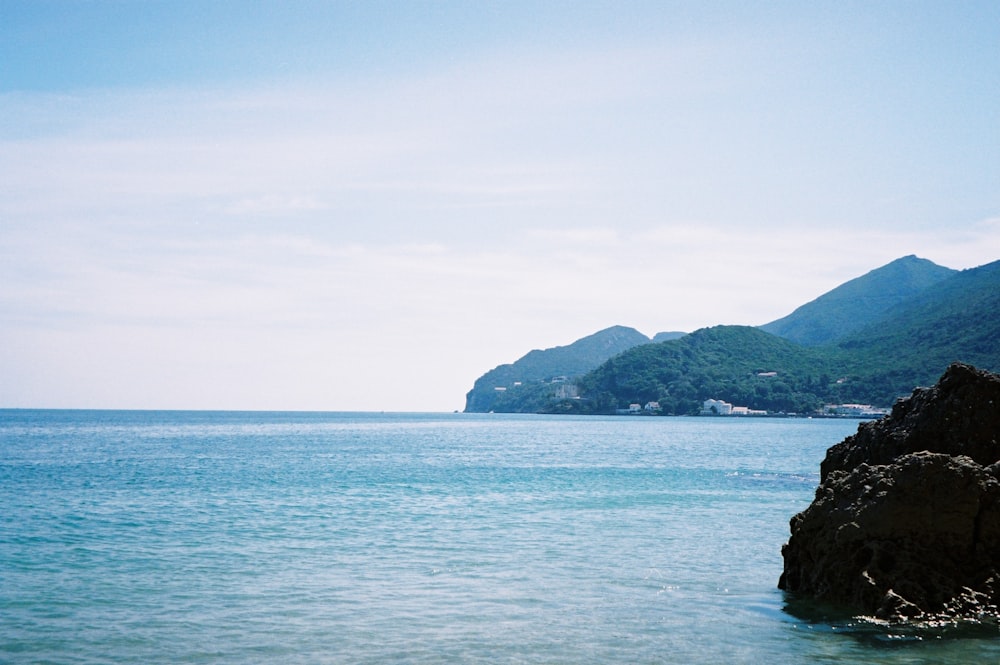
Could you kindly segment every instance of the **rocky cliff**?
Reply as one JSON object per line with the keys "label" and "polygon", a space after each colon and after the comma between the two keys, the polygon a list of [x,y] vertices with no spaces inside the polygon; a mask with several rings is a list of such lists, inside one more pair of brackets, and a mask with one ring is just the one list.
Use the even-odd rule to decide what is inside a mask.
{"label": "rocky cliff", "polygon": [[897,403],[889,417],[860,425],[857,433],[831,448],[821,466],[821,481],[812,505],[791,519],[791,537],[782,550],[785,565],[778,587],[846,606],[856,612],[892,621],[999,620],[1000,610],[1000,376],[954,363],[933,388],[917,389],[910,397]]}

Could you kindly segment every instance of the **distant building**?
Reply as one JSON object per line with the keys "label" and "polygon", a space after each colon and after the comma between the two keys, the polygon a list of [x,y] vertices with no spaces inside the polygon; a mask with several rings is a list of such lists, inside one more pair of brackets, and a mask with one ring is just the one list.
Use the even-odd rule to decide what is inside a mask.
{"label": "distant building", "polygon": [[751,409],[745,406],[735,406],[730,403],[720,400],[710,399],[704,401],[699,415],[741,416],[748,416],[767,415],[767,411]]}
{"label": "distant building", "polygon": [[869,418],[877,418],[888,414],[888,410],[874,407],[868,404],[832,404],[826,406],[826,411],[831,414],[848,417]]}
{"label": "distant building", "polygon": [[655,410],[649,405],[655,404],[658,410],[659,405],[655,402],[650,402],[645,406],[638,403],[633,403],[629,404],[628,408],[619,408],[614,412],[618,415],[642,415],[644,412],[651,413]]}
{"label": "distant building", "polygon": [[762,410],[755,410],[748,407],[742,406],[733,406],[731,415],[736,416],[743,416],[766,415],[768,411]]}
{"label": "distant building", "polygon": [[700,415],[731,415],[733,411],[733,404],[721,400],[711,399],[703,401],[703,406]]}
{"label": "distant building", "polygon": [[646,412],[652,413],[656,412],[660,412],[661,410],[660,404],[656,401],[650,401],[643,407]]}

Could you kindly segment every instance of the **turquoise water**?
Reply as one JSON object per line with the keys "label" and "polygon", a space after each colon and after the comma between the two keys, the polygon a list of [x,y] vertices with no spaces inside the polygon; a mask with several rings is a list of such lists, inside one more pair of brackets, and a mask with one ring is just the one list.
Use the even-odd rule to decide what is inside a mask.
{"label": "turquoise water", "polygon": [[811,501],[824,450],[856,430],[857,421],[811,420],[359,414],[33,411],[0,411],[0,663],[943,663],[1000,662],[997,631],[904,633],[844,618],[824,619],[821,609],[793,604],[776,587],[789,518]]}

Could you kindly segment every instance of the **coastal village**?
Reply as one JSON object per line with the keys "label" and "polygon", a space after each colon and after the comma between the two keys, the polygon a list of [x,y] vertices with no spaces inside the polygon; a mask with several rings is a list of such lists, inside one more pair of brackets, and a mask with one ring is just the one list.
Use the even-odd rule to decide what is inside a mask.
{"label": "coastal village", "polygon": [[[821,410],[810,413],[797,413],[771,412],[733,404],[720,399],[704,399],[698,415],[712,417],[808,417],[876,419],[888,415],[891,410],[867,404],[854,403],[826,404]],[[546,382],[557,386],[553,396],[557,399],[580,399],[577,387],[565,376],[556,376]],[[616,415],[660,415],[662,411],[661,405],[656,400],[644,403],[632,403],[626,408],[616,409]],[[497,386],[494,390],[498,393],[506,392],[508,388],[504,386]],[[774,377],[776,372],[758,373],[758,376]],[[522,385],[522,381],[515,381],[512,387],[516,389]]]}
{"label": "coastal village", "polygon": [[[867,419],[881,418],[889,413],[888,409],[875,407],[869,404],[827,404],[819,413],[802,415],[826,417],[860,418]],[[725,401],[714,399],[704,400],[699,416],[757,416],[780,415],[800,415],[798,414],[772,414],[767,411],[750,409],[744,406],[737,406]]]}
{"label": "coastal village", "polygon": [[[736,405],[719,399],[706,399],[703,404],[698,416],[721,417],[741,417],[756,416],[789,417],[793,416],[812,417],[877,419],[889,414],[889,410],[872,406],[868,404],[827,404],[820,412],[808,414],[776,413]],[[661,411],[660,404],[654,400],[645,404],[633,403],[626,409],[618,409],[616,413],[620,415],[658,415]]]}

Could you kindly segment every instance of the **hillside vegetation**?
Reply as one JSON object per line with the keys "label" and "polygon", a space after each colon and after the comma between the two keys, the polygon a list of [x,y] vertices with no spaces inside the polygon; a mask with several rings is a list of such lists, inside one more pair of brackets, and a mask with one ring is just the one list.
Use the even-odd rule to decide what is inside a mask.
{"label": "hillside vegetation", "polygon": [[887,312],[930,287],[954,275],[957,271],[911,255],[899,259],[845,283],[797,309],[787,316],[762,326],[765,331],[807,346],[816,346],[834,342],[882,318]]}
{"label": "hillside vegetation", "polygon": [[951,362],[960,361],[991,371],[1000,371],[1000,260],[980,267],[960,272],[932,286],[888,311],[883,317],[841,340],[836,346],[850,362],[850,372],[855,379],[852,393],[862,400],[880,403],[891,403],[895,396],[917,385],[932,385]]}
{"label": "hillside vegetation", "polygon": [[637,345],[650,344],[650,339],[634,329],[622,326],[614,326],[583,338],[569,345],[542,350],[533,350],[513,363],[501,365],[481,376],[466,396],[465,412],[534,412],[550,400],[566,394],[567,388],[574,386],[561,379],[574,379],[597,367],[606,360]]}
{"label": "hillside vegetation", "polygon": [[659,402],[662,412],[670,414],[697,413],[703,400],[710,397],[769,411],[808,412],[822,407],[822,396],[836,379],[830,355],[804,347],[752,327],[736,326],[720,326],[700,330],[677,340],[639,347],[615,357],[580,380],[580,393],[586,399],[567,401],[549,407],[553,411],[612,412],[630,403]]}
{"label": "hillside vegetation", "polygon": [[664,413],[678,414],[695,413],[704,399],[714,398],[760,410],[804,413],[828,403],[865,403],[886,407],[918,386],[933,384],[949,364],[958,360],[992,371],[1000,371],[1000,261],[954,274],[927,287],[871,319],[867,325],[831,344],[804,346],[751,327],[725,326],[700,330],[676,341],[636,348],[614,358],[580,380],[580,399],[546,405],[544,410],[609,413],[629,403],[658,401]]}
{"label": "hillside vegetation", "polygon": [[[611,413],[635,403],[659,402],[662,414],[695,414],[709,397],[768,412],[809,413],[829,403],[863,403],[886,407],[918,386],[933,384],[951,362],[962,361],[990,371],[1000,371],[1000,261],[959,273],[915,257],[905,257],[838,288],[766,327],[717,326],[659,343],[641,342],[641,334],[625,335],[631,345],[617,352],[605,347],[606,357],[568,385],[528,381],[496,394],[505,365],[477,381],[492,385],[494,410],[529,412]],[[788,338],[766,331],[783,330]],[[471,405],[475,389],[468,394]],[[821,335],[829,341],[817,343]]]}

